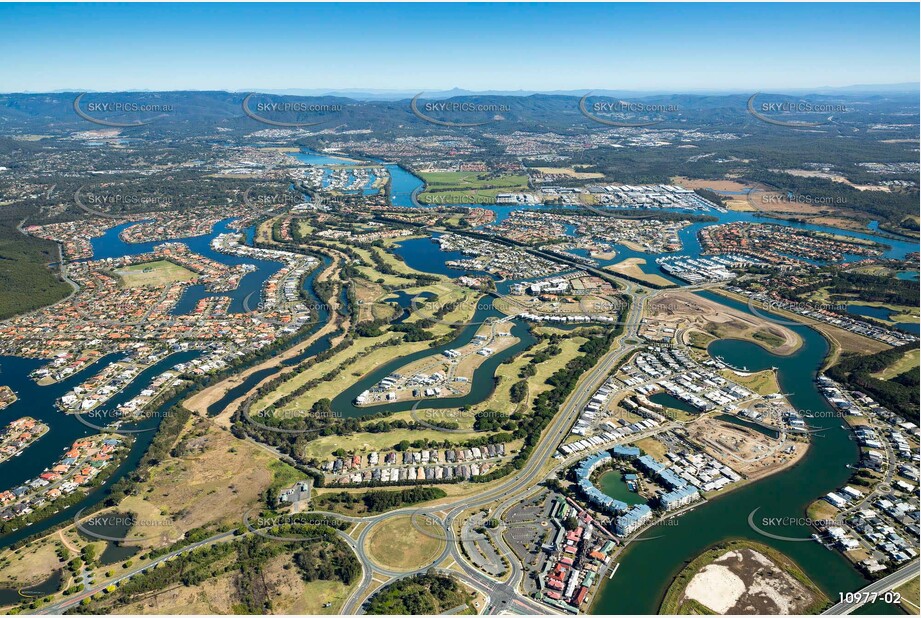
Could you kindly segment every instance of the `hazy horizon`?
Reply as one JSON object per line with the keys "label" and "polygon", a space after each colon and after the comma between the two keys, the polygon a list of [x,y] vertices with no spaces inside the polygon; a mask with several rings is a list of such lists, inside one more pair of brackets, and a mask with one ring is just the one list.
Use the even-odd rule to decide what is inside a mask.
{"label": "hazy horizon", "polygon": [[620,91],[685,93],[777,91],[916,83],[919,75],[919,4],[564,4],[238,4],[0,4],[0,54],[13,61],[0,66],[0,90],[7,92],[103,91],[262,90],[315,90],[320,83],[325,91],[419,91],[406,83],[424,83],[429,90],[443,92],[459,86],[472,91],[572,91],[591,88]]}
{"label": "hazy horizon", "polygon": [[[192,88],[170,89],[132,88],[120,90],[99,90],[75,87],[56,88],[52,90],[32,91],[27,90],[15,91],[0,90],[0,94],[22,94],[26,95],[96,93],[137,93],[224,92],[230,94],[253,93],[311,97],[341,95],[370,95],[411,97],[422,92],[427,99],[431,95],[455,94],[459,96],[529,96],[537,94],[563,96],[580,96],[584,94],[616,93],[631,94],[638,96],[732,96],[753,94],[752,90],[739,88],[670,90],[666,89],[646,90],[636,90],[601,87],[558,90],[476,90],[458,86],[450,89],[415,87],[380,89],[355,87],[349,88],[258,88]],[[921,82],[900,82],[896,83],[856,84],[840,86],[781,87],[763,90],[758,92],[777,94],[876,93],[892,93],[907,94],[921,91]]]}

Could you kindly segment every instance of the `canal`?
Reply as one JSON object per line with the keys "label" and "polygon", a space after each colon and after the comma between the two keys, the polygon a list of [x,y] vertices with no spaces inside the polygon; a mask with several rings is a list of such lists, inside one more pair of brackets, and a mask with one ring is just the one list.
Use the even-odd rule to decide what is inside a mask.
{"label": "canal", "polygon": [[[206,412],[210,417],[219,414],[234,401],[244,396],[258,384],[267,378],[276,374],[284,368],[294,366],[331,347],[331,340],[341,332],[337,330],[320,337],[295,355],[272,366],[252,372],[239,384],[231,388],[218,400],[208,406]],[[305,276],[302,285],[302,291],[313,309],[314,322],[308,327],[300,331],[292,342],[292,346],[307,339],[324,327],[330,318],[329,306],[321,301],[314,288],[316,277],[330,266],[332,259],[324,255],[320,265]]]}
{"label": "canal", "polygon": [[511,330],[511,334],[519,340],[515,344],[488,357],[475,371],[472,378],[469,393],[463,396],[446,398],[418,400],[414,399],[386,404],[367,406],[356,406],[353,400],[364,391],[372,388],[381,380],[403,366],[424,357],[440,355],[445,350],[459,348],[471,342],[484,321],[490,318],[500,319],[505,316],[492,306],[492,297],[484,296],[477,301],[475,312],[469,324],[461,328],[456,338],[448,343],[399,357],[379,367],[342,392],[331,401],[331,409],[344,417],[359,417],[379,413],[389,413],[410,410],[422,400],[424,409],[457,408],[476,404],[486,400],[495,388],[494,372],[504,361],[513,357],[537,341],[526,324],[517,320]]}
{"label": "canal", "polygon": [[[49,431],[17,456],[0,464],[0,476],[3,480],[2,489],[12,489],[36,477],[55,462],[74,441],[83,436],[98,434],[98,430],[80,422],[76,416],[63,413],[54,406],[56,400],[110,363],[125,357],[114,352],[105,356],[62,381],[46,386],[40,386],[28,376],[30,372],[46,364],[48,360],[9,356],[0,357],[1,380],[17,394],[18,400],[2,412],[5,419],[13,420],[27,415],[48,424]],[[133,430],[151,429],[132,434],[133,440],[129,451],[108,479],[77,503],[41,521],[0,536],[1,549],[72,518],[79,510],[95,505],[109,493],[110,487],[135,469],[156,433],[156,429],[168,410],[189,394],[185,393],[163,403],[145,420],[124,426]],[[284,265],[280,262],[240,257],[219,253],[210,248],[211,239],[222,233],[232,232],[233,219],[225,219],[215,225],[209,234],[176,240],[188,245],[193,252],[230,266],[247,263],[256,265],[256,270],[245,275],[236,290],[219,294],[207,293],[202,285],[187,286],[173,314],[190,312],[201,298],[220,295],[231,296],[230,312],[245,312],[245,299],[251,294],[260,295],[264,283]],[[89,422],[102,426],[115,419],[117,406],[138,395],[156,376],[177,364],[187,362],[201,355],[198,350],[173,353],[143,371],[126,387],[98,409],[84,415]],[[126,243],[118,236],[130,223],[109,228],[104,235],[92,239],[93,259],[111,258],[148,253],[164,241]],[[329,263],[329,259],[305,278],[304,285],[317,308],[317,322],[311,329],[319,329],[328,319],[328,310],[317,300],[312,288],[314,276]],[[295,363],[328,347],[328,339],[324,337],[287,362]],[[255,230],[252,226],[242,231],[250,243]],[[243,393],[236,390],[232,393],[237,396]]]}
{"label": "canal", "polygon": [[[661,600],[671,581],[688,562],[712,545],[731,538],[745,538],[772,546],[798,563],[812,580],[836,603],[839,592],[857,590],[868,582],[842,555],[811,540],[812,529],[805,525],[774,525],[769,527],[770,533],[805,540],[801,541],[780,541],[758,534],[748,524],[748,515],[756,511],[755,523],[762,522],[763,518],[790,518],[800,520],[811,502],[846,482],[851,473],[847,466],[858,461],[858,449],[839,419],[816,388],[815,377],[828,351],[828,344],[818,332],[806,326],[791,326],[803,339],[803,346],[790,356],[773,355],[758,345],[740,340],[716,340],[709,347],[710,355],[719,355],[732,365],[746,365],[754,371],[776,367],[781,388],[796,409],[825,412],[807,420],[815,427],[826,429],[815,436],[805,457],[793,467],[714,499],[679,517],[676,525],[657,528],[657,539],[631,545],[619,558],[620,566],[612,580],[604,582],[592,608],[595,614],[657,614]],[[750,314],[746,304],[709,292],[698,292],[702,296]],[[896,608],[876,603],[871,608],[876,612],[898,612]]]}

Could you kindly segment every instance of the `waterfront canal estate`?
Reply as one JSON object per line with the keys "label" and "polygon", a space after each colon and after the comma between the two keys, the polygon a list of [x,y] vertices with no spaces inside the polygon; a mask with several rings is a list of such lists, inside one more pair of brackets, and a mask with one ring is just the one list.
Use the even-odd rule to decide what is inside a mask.
{"label": "waterfront canal estate", "polygon": [[[575,615],[721,615],[919,614],[921,427],[920,413],[918,4],[627,4],[211,4],[206,14],[194,5],[0,5],[7,62],[0,72],[0,374],[0,609],[4,614]],[[752,26],[797,41],[761,52],[751,46]],[[406,41],[425,41],[438,31],[437,53],[405,54]]]}

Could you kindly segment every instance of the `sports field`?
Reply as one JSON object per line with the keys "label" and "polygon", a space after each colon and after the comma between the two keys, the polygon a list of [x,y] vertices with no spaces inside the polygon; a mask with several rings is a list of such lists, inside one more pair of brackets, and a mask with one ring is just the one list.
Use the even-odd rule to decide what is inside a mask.
{"label": "sports field", "polygon": [[125,287],[138,287],[143,286],[162,287],[169,283],[181,281],[189,281],[197,278],[197,274],[181,266],[166,260],[158,260],[129,266],[115,271],[120,276]]}

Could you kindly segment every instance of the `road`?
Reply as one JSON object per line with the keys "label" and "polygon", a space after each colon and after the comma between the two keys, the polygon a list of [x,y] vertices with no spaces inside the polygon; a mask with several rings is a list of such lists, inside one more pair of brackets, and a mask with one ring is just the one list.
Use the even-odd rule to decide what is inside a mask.
{"label": "road", "polygon": [[[369,595],[376,575],[387,583],[412,574],[429,570],[452,558],[460,570],[449,572],[489,597],[488,613],[513,611],[532,614],[555,614],[559,611],[543,605],[519,593],[517,588],[524,574],[516,560],[511,560],[512,573],[503,581],[489,577],[467,562],[454,538],[455,521],[466,511],[486,506],[500,499],[505,504],[533,490],[547,475],[545,465],[551,459],[560,443],[567,435],[582,409],[621,358],[637,349],[637,343],[625,344],[636,334],[645,304],[652,294],[644,294],[637,298],[635,284],[628,282],[622,292],[633,299],[625,321],[625,327],[615,346],[590,370],[586,372],[559,412],[547,428],[524,467],[516,474],[488,490],[450,505],[435,506],[422,509],[410,507],[366,517],[349,517],[331,513],[327,514],[355,523],[367,523],[356,539],[345,533],[338,534],[353,550],[362,564],[362,580],[343,605],[342,614],[358,614]],[[418,513],[428,515],[442,522],[448,540],[443,551],[431,564],[411,572],[394,571],[373,563],[364,550],[367,536],[377,522],[397,516]],[[35,613],[46,614],[61,613],[79,604],[82,600],[176,556],[208,544],[228,540],[235,535],[233,531],[216,535],[184,547],[64,599],[42,608]],[[438,516],[438,512],[447,513],[443,518]]]}
{"label": "road", "polygon": [[[618,338],[616,346],[603,357],[579,382],[576,388],[544,433],[524,467],[516,475],[485,492],[463,500],[454,506],[440,506],[423,509],[401,509],[361,520],[369,523],[362,536],[380,519],[408,513],[434,514],[443,511],[448,549],[455,562],[472,579],[487,582],[492,586],[491,607],[500,611],[509,609],[511,605],[528,607],[528,613],[559,613],[554,609],[544,606],[520,594],[517,589],[523,575],[521,567],[515,560],[510,560],[513,573],[503,582],[486,575],[470,564],[462,554],[453,532],[455,520],[465,511],[480,508],[501,499],[506,502],[520,498],[520,494],[529,492],[547,476],[544,467],[568,433],[582,409],[621,358],[637,349],[638,344],[625,344],[636,334],[646,302],[653,294],[645,294],[637,301],[636,286],[629,281],[623,291],[633,299],[625,321],[624,333]],[[342,614],[357,614],[370,592],[364,584],[355,589],[343,606]],[[368,559],[361,547],[359,556],[364,564]],[[367,574],[365,584],[370,584],[372,576]],[[386,575],[379,567],[371,567],[376,571]],[[435,562],[421,571],[439,564]],[[507,547],[506,555],[513,555]],[[392,575],[387,582],[397,578]]]}
{"label": "road", "polygon": [[[510,560],[512,567],[510,576],[503,581],[488,576],[469,563],[462,553],[454,532],[455,522],[463,512],[485,506],[500,499],[507,502],[531,490],[547,477],[544,466],[552,457],[560,443],[568,434],[582,409],[621,358],[637,348],[636,344],[623,343],[635,335],[646,302],[650,295],[643,295],[641,302],[632,302],[625,321],[624,333],[618,338],[617,343],[579,382],[576,388],[544,433],[524,467],[513,477],[484,492],[462,500],[455,505],[400,509],[371,517],[354,518],[369,524],[361,533],[361,541],[355,549],[365,568],[387,577],[388,583],[409,573],[393,574],[373,564],[364,552],[364,541],[369,531],[378,521],[403,514],[424,514],[437,517],[436,513],[447,513],[440,520],[444,522],[445,537],[448,541],[446,551],[470,579],[480,582],[490,590],[490,608],[500,611],[507,610],[512,606],[527,609],[527,613],[559,613],[520,594],[517,589],[523,575],[520,565],[514,560]],[[356,587],[343,606],[342,614],[357,614],[369,593],[368,587],[374,574],[366,572],[361,586]],[[444,551],[436,561],[416,572],[425,571],[439,564],[446,556]],[[623,292],[634,298],[636,286],[628,282]]]}
{"label": "road", "polygon": [[[854,593],[855,600],[850,602],[842,601],[823,612],[823,615],[847,615],[873,600],[873,594],[881,595],[910,581],[917,579],[919,575],[919,560],[914,560],[897,571],[877,581]],[[880,597],[876,597],[877,601],[884,600]]]}
{"label": "road", "polygon": [[152,561],[136,567],[114,578],[105,580],[78,593],[65,598],[55,603],[50,604],[34,612],[36,614],[60,614],[80,603],[84,599],[102,591],[110,585],[117,585],[122,582],[145,570],[155,567],[159,564],[182,554],[211,543],[220,542],[231,538],[236,534],[232,531],[217,534],[164,555]]}

